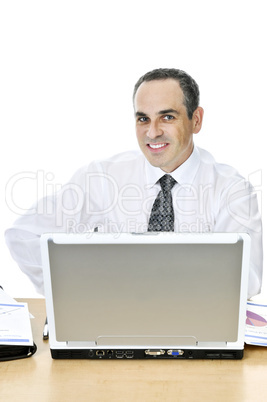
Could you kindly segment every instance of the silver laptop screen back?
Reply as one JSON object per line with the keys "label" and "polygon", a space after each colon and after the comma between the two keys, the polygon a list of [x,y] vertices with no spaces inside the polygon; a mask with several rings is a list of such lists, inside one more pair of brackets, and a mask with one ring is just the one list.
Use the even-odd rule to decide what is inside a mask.
{"label": "silver laptop screen back", "polygon": [[194,344],[198,342],[235,342],[238,335],[238,323],[243,244],[241,240],[232,244],[119,244],[56,244],[49,239],[49,253],[56,334],[57,341],[92,342],[96,344],[143,344],[145,339],[145,344]]}

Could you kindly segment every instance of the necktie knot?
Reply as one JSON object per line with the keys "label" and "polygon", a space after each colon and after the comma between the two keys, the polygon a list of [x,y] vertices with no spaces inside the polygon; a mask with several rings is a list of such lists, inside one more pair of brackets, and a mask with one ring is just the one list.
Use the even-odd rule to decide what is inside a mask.
{"label": "necktie knot", "polygon": [[176,183],[176,180],[171,176],[167,174],[166,174],[160,178],[159,181],[161,188],[164,193],[166,192],[170,192],[173,187]]}

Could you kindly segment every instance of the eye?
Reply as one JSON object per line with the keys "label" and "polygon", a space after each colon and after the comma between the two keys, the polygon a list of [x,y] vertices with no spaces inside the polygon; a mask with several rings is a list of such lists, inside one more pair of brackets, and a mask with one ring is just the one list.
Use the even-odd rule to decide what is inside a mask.
{"label": "eye", "polygon": [[166,115],[162,117],[164,118],[162,119],[169,121],[174,119],[174,116],[170,115]]}
{"label": "eye", "polygon": [[148,118],[146,117],[139,117],[138,120],[138,122],[143,123],[147,122],[148,120]]}

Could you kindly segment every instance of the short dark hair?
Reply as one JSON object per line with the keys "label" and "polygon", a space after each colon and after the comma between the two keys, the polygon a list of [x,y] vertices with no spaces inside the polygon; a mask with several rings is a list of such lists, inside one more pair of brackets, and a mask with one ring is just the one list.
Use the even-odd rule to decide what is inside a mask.
{"label": "short dark hair", "polygon": [[160,68],[151,71],[141,76],[135,85],[133,95],[133,101],[140,85],[144,82],[155,80],[162,80],[170,78],[174,79],[178,81],[183,92],[184,98],[184,104],[186,108],[188,117],[191,121],[194,112],[199,105],[199,100],[200,96],[198,84],[196,82],[191,76],[182,70],[171,68]]}

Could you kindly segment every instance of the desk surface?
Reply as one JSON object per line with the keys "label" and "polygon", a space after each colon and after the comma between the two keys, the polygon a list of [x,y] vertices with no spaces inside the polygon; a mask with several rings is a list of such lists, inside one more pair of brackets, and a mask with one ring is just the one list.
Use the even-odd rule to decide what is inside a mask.
{"label": "desk surface", "polygon": [[0,399],[4,401],[34,402],[89,401],[114,401],[118,402],[139,401],[145,402],[154,401],[210,401],[215,402],[248,401],[259,402],[267,400],[267,349],[263,347],[246,346],[243,360],[236,361],[228,360],[223,361],[213,360],[154,361],[112,360],[108,361],[100,360],[53,360],[50,356],[49,342],[42,340],[42,332],[45,319],[45,304],[43,299],[28,299],[29,309],[35,317],[32,321],[33,336],[38,349],[35,355],[31,358],[7,362],[0,362]]}

